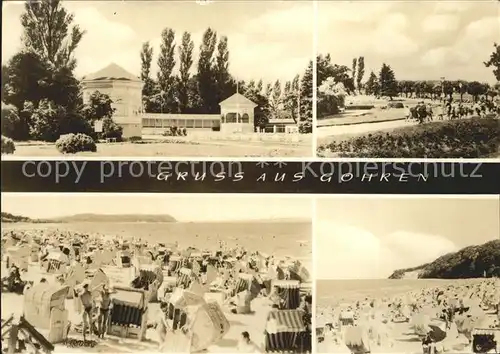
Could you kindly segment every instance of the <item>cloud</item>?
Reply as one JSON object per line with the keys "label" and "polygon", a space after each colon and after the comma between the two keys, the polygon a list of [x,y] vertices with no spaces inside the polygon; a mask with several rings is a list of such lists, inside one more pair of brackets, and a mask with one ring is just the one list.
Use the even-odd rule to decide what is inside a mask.
{"label": "cloud", "polygon": [[284,34],[288,37],[310,35],[312,40],[314,20],[313,6],[311,2],[299,3],[295,4],[291,7],[269,11],[243,24],[243,28],[241,32],[243,32],[250,36],[257,34],[265,34],[272,37],[282,37]]}
{"label": "cloud", "polygon": [[422,21],[421,26],[422,30],[427,33],[442,32],[451,32],[456,31],[459,27],[460,22],[458,17],[453,14],[437,14],[428,16]]}
{"label": "cloud", "polygon": [[386,278],[396,269],[414,266],[429,262],[444,254],[458,250],[456,244],[440,236],[402,231],[383,236],[376,235],[364,229],[330,221],[319,221],[316,225],[317,236],[315,255],[317,266],[317,279],[355,279]]}

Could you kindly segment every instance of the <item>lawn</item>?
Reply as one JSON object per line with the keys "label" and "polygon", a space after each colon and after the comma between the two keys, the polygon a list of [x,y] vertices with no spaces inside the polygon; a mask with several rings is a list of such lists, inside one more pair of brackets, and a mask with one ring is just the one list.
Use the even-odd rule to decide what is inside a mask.
{"label": "lawn", "polygon": [[[197,143],[188,141],[184,142],[160,142],[134,143],[127,142],[121,143],[97,143],[97,153],[87,152],[77,153],[76,156],[100,157],[220,157],[312,157],[312,148],[310,144],[299,143],[295,144],[291,143],[286,144],[277,142],[239,142],[227,141],[209,142],[209,141]],[[41,157],[59,157],[63,156],[70,157],[75,155],[63,155],[57,151],[54,144],[40,143],[17,143],[14,155],[3,155],[2,158],[6,156]]]}

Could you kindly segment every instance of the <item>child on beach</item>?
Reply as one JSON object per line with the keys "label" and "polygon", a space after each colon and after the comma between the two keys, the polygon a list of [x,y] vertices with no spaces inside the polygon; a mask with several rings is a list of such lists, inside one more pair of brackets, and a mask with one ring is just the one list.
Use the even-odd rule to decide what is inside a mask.
{"label": "child on beach", "polygon": [[250,339],[250,335],[247,331],[243,331],[241,335],[241,339],[238,345],[238,351],[242,353],[262,353],[258,346]]}

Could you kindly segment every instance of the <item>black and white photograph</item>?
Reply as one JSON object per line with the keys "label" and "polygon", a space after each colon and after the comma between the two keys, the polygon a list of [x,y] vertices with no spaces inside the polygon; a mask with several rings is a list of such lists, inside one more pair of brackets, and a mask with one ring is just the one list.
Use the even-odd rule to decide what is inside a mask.
{"label": "black and white photograph", "polygon": [[318,1],[317,32],[317,111],[316,119],[317,157],[372,158],[499,158],[500,112],[500,2],[494,1]]}
{"label": "black and white photograph", "polygon": [[89,156],[132,157],[313,157],[312,136],[313,57],[313,31],[314,15],[312,1],[275,2],[261,1],[76,1],[42,0],[38,1],[7,1],[2,4],[2,155],[60,157],[65,154]]}
{"label": "black and white photograph", "polygon": [[405,353],[410,354],[465,353],[498,353],[500,348],[500,314],[499,310],[500,292],[500,202],[498,197],[426,197],[387,196],[377,197],[357,197],[323,198],[317,199],[314,232],[315,291],[316,301],[316,337],[318,353]]}
{"label": "black and white photograph", "polygon": [[2,348],[11,352],[73,352],[130,353],[134,352],[207,353],[311,352],[312,265],[311,224],[312,203],[310,198],[237,196],[99,195],[60,194],[56,195],[2,194]]}

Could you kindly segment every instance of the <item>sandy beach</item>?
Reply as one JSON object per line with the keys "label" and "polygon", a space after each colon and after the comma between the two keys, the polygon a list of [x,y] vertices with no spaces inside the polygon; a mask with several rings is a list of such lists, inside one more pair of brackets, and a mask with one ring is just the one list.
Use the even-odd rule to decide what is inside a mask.
{"label": "sandy beach", "polygon": [[[500,344],[500,330],[497,312],[499,279],[488,279],[444,280],[425,279],[371,280],[323,280],[317,282],[317,320],[316,325],[318,336],[317,350],[321,353],[354,353],[353,344],[357,341],[361,342],[373,353],[423,353],[422,340],[429,331],[433,334],[438,331],[441,337],[435,340],[433,344],[438,353],[474,353],[472,339],[481,329],[490,332],[495,336],[495,340]],[[444,310],[451,308],[457,309],[466,308],[465,312],[458,311],[447,321],[443,319]]]}
{"label": "sandy beach", "polygon": [[[289,288],[296,288],[301,297],[301,305],[305,295],[311,295],[312,290],[308,270],[311,266],[310,244],[307,240],[310,226],[306,223],[272,222],[262,224],[250,222],[242,225],[235,223],[203,225],[196,223],[159,223],[155,225],[146,223],[120,223],[16,224],[7,225],[3,231],[2,277],[4,286],[14,264],[20,268],[20,279],[28,285],[22,293],[2,291],[2,321],[12,316],[30,318],[26,311],[26,293],[40,286],[43,277],[52,288],[70,284],[71,269],[83,267],[87,280],[75,285],[75,289],[97,277],[97,273],[102,271],[104,281],[111,289],[129,286],[144,274],[151,274],[161,268],[161,276],[157,276],[157,282],[149,283],[143,297],[149,297],[155,291],[157,299],[146,301],[147,318],[137,330],[145,329],[142,340],[107,334],[104,338],[88,337],[85,344],[82,339],[82,307],[77,298],[63,300],[69,326],[69,335],[55,343],[54,352],[165,352],[180,351],[178,345],[168,341],[169,333],[175,333],[175,338],[182,337],[185,326],[176,330],[169,328],[176,320],[168,320],[168,312],[162,311],[162,303],[167,306],[176,291],[197,300],[191,307],[214,307],[204,321],[199,312],[192,320],[186,309],[191,336],[210,337],[209,344],[195,350],[192,340],[188,352],[237,353],[243,331],[249,333],[251,341],[263,352],[266,348],[265,335],[271,312],[284,311],[302,313],[298,303],[285,310],[283,303],[272,289],[286,297],[291,297]],[[43,249],[50,248],[51,254],[59,249],[69,248],[79,240],[79,257],[75,257],[74,249],[69,251],[68,262],[59,270],[47,270],[42,260]],[[115,246],[130,253],[131,266],[116,264],[117,251],[108,251]],[[171,271],[176,259],[181,259],[182,265],[192,270],[188,284],[182,284],[184,270]],[[150,255],[159,253],[168,248],[170,262],[163,263],[163,259],[147,260]],[[159,325],[162,316],[167,318],[166,341]],[[55,328],[35,328],[48,339]],[[159,244],[160,234],[168,234],[168,244]],[[220,335],[215,334],[217,320],[223,329]],[[292,281],[290,276],[292,268],[296,270],[295,276]],[[88,254],[93,262],[85,264]],[[214,266],[206,265],[209,260],[214,260]],[[157,287],[160,277],[163,285]],[[111,293],[111,299],[120,297]],[[221,277],[227,280],[220,284]],[[97,296],[94,300],[99,308]],[[131,234],[136,235],[135,239],[130,238]],[[239,311],[243,307],[249,311]],[[288,349],[297,352],[297,348]]]}

